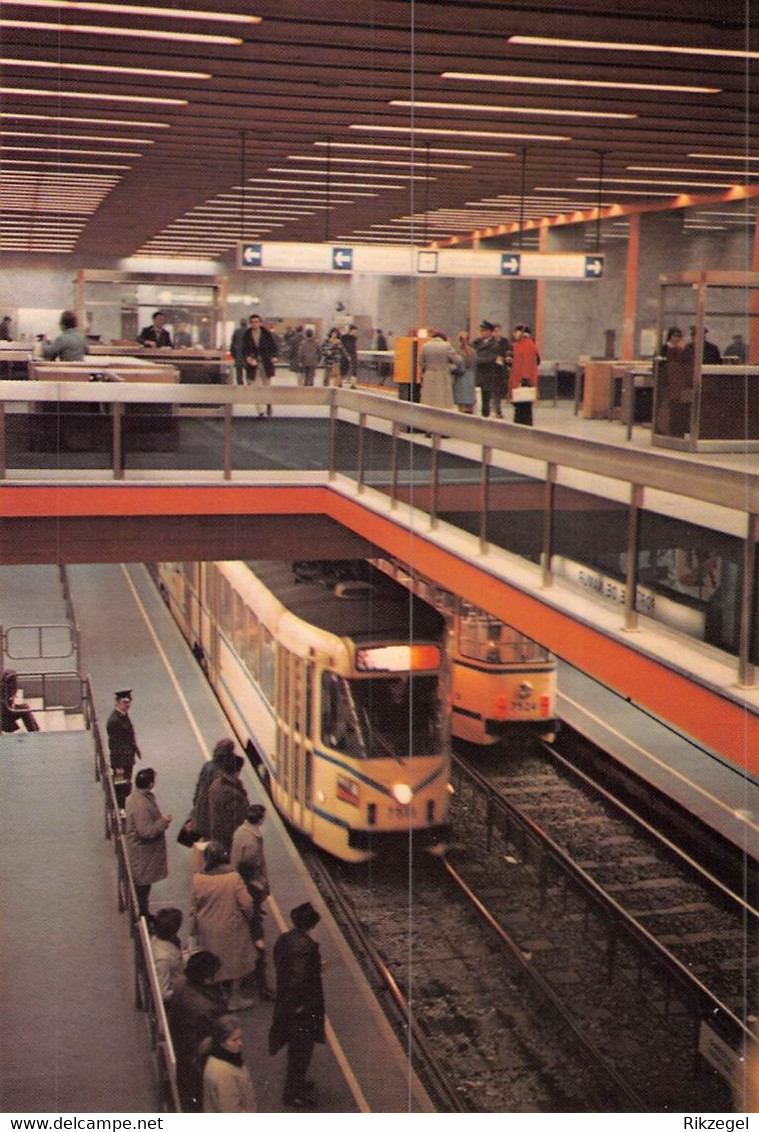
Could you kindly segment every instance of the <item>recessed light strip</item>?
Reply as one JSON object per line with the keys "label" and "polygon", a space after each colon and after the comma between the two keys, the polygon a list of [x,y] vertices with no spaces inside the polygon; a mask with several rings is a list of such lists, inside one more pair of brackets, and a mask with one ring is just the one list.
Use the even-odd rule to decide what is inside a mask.
{"label": "recessed light strip", "polygon": [[137,127],[141,129],[170,129],[170,124],[166,122],[150,122],[134,120],[126,120],[108,117],[99,118],[40,113],[21,113],[5,111],[0,111],[0,119],[6,118],[14,120],[33,121],[53,121],[63,123],[76,124],[101,125],[109,127],[116,126]]}
{"label": "recessed light strip", "polygon": [[174,70],[110,65],[88,64],[32,59],[8,58],[0,58],[0,66],[11,67],[33,67],[43,69],[70,70],[101,73],[139,75],[144,76],[195,79],[211,79],[211,73],[203,72]]}
{"label": "recessed light strip", "polygon": [[121,28],[105,25],[71,24],[26,20],[16,20],[0,18],[0,27],[45,31],[51,31],[60,36],[66,33],[179,42],[226,45],[240,45],[244,41],[238,37],[222,36],[202,33],[165,31],[156,29]]}
{"label": "recessed light strip", "polygon": [[467,156],[474,158],[505,158],[517,156],[513,153],[501,150],[476,150],[447,147],[400,145],[385,143],[331,142],[317,141],[313,143],[317,147],[329,147],[333,149],[343,149],[364,150],[384,152],[400,152],[423,157],[427,154]]}
{"label": "recessed light strip", "polygon": [[[341,157],[334,163],[342,165],[350,164],[361,165],[377,165],[409,168],[409,161],[387,159],[367,157]],[[472,166],[468,164],[458,163],[447,163],[432,161],[417,162],[417,167],[421,164],[426,168],[444,169],[465,171],[471,170]],[[333,158],[323,155],[292,155],[287,157],[287,161],[317,162],[332,162]]]}
{"label": "recessed light strip", "polygon": [[124,14],[183,20],[201,20],[213,22],[246,23],[259,24],[263,17],[253,15],[188,9],[183,5],[178,8],[155,7],[117,3],[106,3],[95,0],[23,0],[23,7],[36,8],[110,13],[118,15]]}
{"label": "recessed light strip", "polygon": [[576,110],[570,109],[521,107],[490,104],[482,104],[411,100],[391,100],[388,105],[407,108],[424,109],[459,110],[469,112],[477,112],[515,114],[522,116],[554,116],[584,118],[621,119],[635,119],[638,115],[630,113]]}
{"label": "recessed light strip", "polygon": [[91,92],[73,92],[56,89],[6,87],[2,86],[0,90],[0,94],[8,95],[35,96],[62,99],[72,98],[76,99],[134,103],[183,106],[188,105],[188,100],[164,97],[129,95],[116,95]]}
{"label": "recessed light strip", "polygon": [[759,58],[759,52],[722,48],[687,47],[683,46],[643,43],[626,43],[618,41],[604,41],[573,39],[556,37],[544,37],[521,35],[513,35],[507,38],[509,43],[530,46],[540,46],[628,52],[675,54],[726,58],[754,59]]}
{"label": "recessed light strip", "polygon": [[513,140],[560,141],[571,141],[571,136],[565,135],[520,133],[424,127],[418,125],[398,126],[367,124],[351,124],[348,129],[366,132],[380,132],[440,136],[459,136],[475,138],[497,138]]}
{"label": "recessed light strip", "polygon": [[441,73],[442,78],[454,80],[542,86],[577,87],[600,89],[619,89],[637,91],[654,91],[675,93],[694,93],[715,94],[720,92],[721,88],[697,85],[626,82],[620,81],[579,79],[567,77],[523,76],[491,74],[476,72],[462,72],[450,71]]}
{"label": "recessed light strip", "polygon": [[154,145],[154,139],[116,137],[96,134],[73,134],[57,132],[14,130],[2,130],[2,139],[17,138],[54,139],[62,142],[77,141],[100,142],[105,144]]}

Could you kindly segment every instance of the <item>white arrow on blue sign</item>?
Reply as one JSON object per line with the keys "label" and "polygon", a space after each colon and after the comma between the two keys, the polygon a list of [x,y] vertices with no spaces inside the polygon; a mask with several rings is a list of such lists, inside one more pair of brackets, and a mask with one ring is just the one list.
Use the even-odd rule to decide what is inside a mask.
{"label": "white arrow on blue sign", "polygon": [[348,247],[333,247],[332,252],[332,266],[334,270],[341,270],[348,271],[352,270],[353,256],[353,249]]}
{"label": "white arrow on blue sign", "polygon": [[259,243],[242,244],[241,253],[241,259],[243,264],[247,266],[261,266],[263,258],[263,245]]}
{"label": "white arrow on blue sign", "polygon": [[501,257],[501,275],[512,276],[519,275],[521,264],[521,258],[518,254],[504,253]]}
{"label": "white arrow on blue sign", "polygon": [[603,257],[589,255],[585,257],[585,278],[597,278],[601,276],[603,272]]}

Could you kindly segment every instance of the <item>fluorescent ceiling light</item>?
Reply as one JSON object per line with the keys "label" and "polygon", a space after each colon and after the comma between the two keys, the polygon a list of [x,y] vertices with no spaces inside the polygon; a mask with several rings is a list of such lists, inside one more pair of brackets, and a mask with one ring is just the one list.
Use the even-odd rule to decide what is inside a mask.
{"label": "fluorescent ceiling light", "polygon": [[0,144],[0,151],[9,152],[23,152],[31,155],[51,153],[58,153],[65,156],[78,155],[105,157],[121,157],[138,158],[143,155],[138,152],[111,150],[104,151],[74,148],[63,148],[59,146],[42,146],[10,145]]}
{"label": "fluorescent ceiling light", "polygon": [[714,57],[721,58],[727,57],[744,59],[759,58],[759,52],[720,48],[689,47],[646,43],[626,43],[618,41],[604,41],[518,35],[513,35],[507,38],[509,43],[523,45],[606,50],[608,51],[677,54]]}
{"label": "fluorescent ceiling light", "polygon": [[164,31],[156,29],[122,28],[105,25],[70,24],[25,20],[15,20],[0,18],[0,27],[47,31],[53,32],[60,36],[66,33],[158,40],[164,41],[227,45],[239,45],[244,41],[237,37],[213,35],[201,33]]}
{"label": "fluorescent ceiling light", "polygon": [[[615,187],[613,191],[608,189],[604,190],[604,195],[608,198],[611,192],[613,197],[621,195],[665,197],[669,198],[678,194],[669,191],[664,191],[621,189]],[[549,193],[553,196],[557,194],[569,195],[576,194],[584,196],[588,195],[589,190],[576,187],[534,186],[532,191],[536,193],[544,192]],[[610,202],[606,200],[601,207],[608,207]],[[596,207],[596,202],[590,207]]]}
{"label": "fluorescent ceiling light", "polygon": [[696,159],[717,160],[748,162],[759,162],[759,157],[742,154],[728,155],[730,154],[716,153],[710,154],[697,152],[687,153],[687,157]]}
{"label": "fluorescent ceiling light", "polygon": [[15,130],[3,131],[1,135],[3,139],[16,138],[54,139],[62,142],[77,141],[100,142],[107,144],[125,144],[154,145],[154,139],[132,138],[123,138],[94,134],[73,134],[54,132]]}
{"label": "fluorescent ceiling light", "polygon": [[149,122],[134,120],[124,120],[107,117],[99,118],[39,113],[19,113],[4,111],[0,111],[0,119],[5,118],[33,121],[53,121],[61,123],[78,124],[90,124],[108,126],[118,126],[137,127],[143,129],[167,129],[171,126],[166,122]]}
{"label": "fluorescent ceiling light", "polygon": [[[335,160],[341,164],[372,165],[392,166],[396,167],[409,168],[410,162],[406,161],[366,157],[353,158],[341,156]],[[416,166],[423,165],[430,168],[467,171],[473,167],[468,164],[419,161],[412,163]],[[287,157],[287,161],[322,162],[329,162],[334,159],[326,155],[308,155],[302,156],[292,155]]]}
{"label": "fluorescent ceiling light", "polygon": [[[668,185],[707,188],[728,189],[733,186],[729,183],[674,180],[648,179],[641,178],[607,177],[603,183],[611,185],[624,184],[659,185],[664,186]],[[586,182],[597,183],[598,178],[579,176],[575,179],[579,182]]]}
{"label": "fluorescent ceiling light", "polygon": [[59,99],[73,98],[78,99],[140,103],[167,105],[188,105],[188,100],[172,98],[134,95],[115,95],[90,92],[71,92],[58,89],[20,88],[14,87],[0,87],[0,94],[10,95],[37,96]]}
{"label": "fluorescent ceiling light", "polygon": [[616,89],[642,91],[653,91],[687,93],[702,93],[715,94],[720,92],[721,88],[693,85],[656,83],[642,83],[621,81],[580,79],[565,77],[560,78],[550,77],[489,74],[477,72],[462,72],[451,71],[442,73],[441,78],[468,81],[478,81],[525,85]]}
{"label": "fluorescent ceiling light", "polygon": [[742,170],[714,170],[689,167],[661,166],[657,165],[629,165],[625,167],[629,171],[698,174],[718,176],[754,177],[759,176],[759,171],[755,172],[749,172]]}
{"label": "fluorescent ceiling light", "polygon": [[385,152],[400,152],[418,155],[425,155],[429,153],[439,155],[449,155],[468,156],[473,158],[486,157],[499,158],[516,156],[515,154],[500,150],[476,150],[447,147],[400,145],[385,143],[329,142],[317,141],[313,143],[317,147],[328,147],[332,149],[346,149],[365,150]]}
{"label": "fluorescent ceiling light", "polygon": [[178,8],[157,7],[116,3],[105,3],[94,0],[23,0],[23,7],[30,8],[57,9],[63,11],[89,11],[107,13],[118,15],[124,14],[183,20],[205,20],[213,22],[260,23],[263,17],[252,15],[187,9],[183,5]]}
{"label": "fluorescent ceiling light", "polygon": [[92,71],[100,73],[129,74],[148,76],[195,79],[208,79],[212,77],[210,73],[204,72],[174,70],[123,66],[75,63],[55,61],[45,61],[34,59],[24,59],[0,58],[0,66],[34,67],[61,70]]}
{"label": "fluorescent ceiling light", "polygon": [[[362,177],[377,180],[419,180],[424,181],[428,179],[424,174],[384,173],[369,170],[365,172],[353,171],[335,170],[333,175],[341,177]],[[297,169],[297,176],[325,177],[326,170]],[[294,171],[284,167],[270,167],[266,172],[277,173],[290,173]],[[327,185],[332,183],[330,179],[324,179],[321,183]],[[433,181],[437,178],[428,178]],[[383,184],[377,187],[384,187]]]}
{"label": "fluorescent ceiling light", "polygon": [[622,119],[634,119],[638,115],[630,113],[625,113],[566,109],[521,107],[490,104],[480,104],[411,100],[391,100],[388,105],[410,108],[453,110],[458,110],[470,112],[492,112],[525,115],[542,115],[587,118]]}
{"label": "fluorescent ceiling light", "polygon": [[52,166],[58,168],[65,167],[86,168],[90,167],[95,168],[122,170],[130,170],[130,165],[112,164],[99,162],[91,166],[87,161],[81,161],[69,162],[58,160],[46,161],[48,160],[24,159],[5,159],[3,165],[19,165]]}
{"label": "fluorescent ceiling light", "polygon": [[572,140],[570,136],[564,135],[521,133],[502,132],[441,128],[421,127],[417,125],[399,126],[390,126],[355,124],[351,124],[348,129],[366,132],[381,132],[430,135],[439,136],[460,136],[478,138],[500,138],[512,140],[567,141]]}

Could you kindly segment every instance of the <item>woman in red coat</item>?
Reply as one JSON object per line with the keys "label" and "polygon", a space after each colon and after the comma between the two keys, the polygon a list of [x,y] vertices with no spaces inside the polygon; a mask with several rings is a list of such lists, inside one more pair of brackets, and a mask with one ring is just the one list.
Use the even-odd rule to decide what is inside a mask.
{"label": "woman in red coat", "polygon": [[528,325],[519,324],[512,330],[512,346],[513,356],[509,386],[509,393],[514,405],[514,423],[533,425],[532,401],[514,401],[514,390],[520,387],[531,387],[537,391],[540,358]]}

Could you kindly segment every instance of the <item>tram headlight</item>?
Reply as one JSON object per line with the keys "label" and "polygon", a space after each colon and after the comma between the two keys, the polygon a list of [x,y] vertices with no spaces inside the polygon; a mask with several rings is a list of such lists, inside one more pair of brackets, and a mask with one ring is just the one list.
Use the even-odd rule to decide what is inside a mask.
{"label": "tram headlight", "polygon": [[392,786],[391,791],[393,798],[401,805],[407,806],[411,803],[413,796],[413,792],[410,786],[404,783],[399,783]]}

